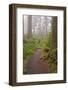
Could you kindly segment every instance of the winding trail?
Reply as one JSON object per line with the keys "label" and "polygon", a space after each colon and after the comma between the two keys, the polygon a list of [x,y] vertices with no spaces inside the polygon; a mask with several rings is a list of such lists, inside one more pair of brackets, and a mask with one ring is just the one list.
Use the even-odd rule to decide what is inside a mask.
{"label": "winding trail", "polygon": [[41,48],[37,48],[34,54],[29,60],[28,64],[27,65],[27,73],[30,74],[38,74],[45,73],[49,73],[49,66],[47,62],[44,62],[42,58],[41,57]]}

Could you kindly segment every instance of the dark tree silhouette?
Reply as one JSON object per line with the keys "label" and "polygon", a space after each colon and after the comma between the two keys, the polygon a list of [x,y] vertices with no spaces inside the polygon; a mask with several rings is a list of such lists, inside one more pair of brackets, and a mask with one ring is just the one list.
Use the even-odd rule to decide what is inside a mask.
{"label": "dark tree silhouette", "polygon": [[57,17],[53,17],[52,20],[52,43],[51,41],[52,45],[51,44],[53,50],[53,48],[57,48]]}

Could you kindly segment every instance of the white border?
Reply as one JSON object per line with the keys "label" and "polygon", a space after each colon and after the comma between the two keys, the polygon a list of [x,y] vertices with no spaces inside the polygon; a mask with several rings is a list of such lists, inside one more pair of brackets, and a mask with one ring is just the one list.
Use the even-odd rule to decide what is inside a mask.
{"label": "white border", "polygon": [[[59,80],[63,80],[63,57],[64,59],[63,54],[63,46],[64,48],[63,43],[63,37],[64,39],[63,30],[64,26],[63,25],[63,21],[64,23],[63,18],[63,12],[64,14],[63,10],[49,10],[45,9],[47,10],[42,9],[44,10],[38,9],[34,9],[22,8],[24,9],[20,8],[17,8],[17,12],[16,10],[17,14],[17,26],[16,24],[17,28],[17,56],[16,54],[17,58],[17,68],[16,66],[17,70],[16,68],[17,72],[16,70],[17,74],[16,73],[17,76],[16,81],[19,82],[31,82],[40,81],[44,81]],[[48,74],[43,74],[29,75],[23,75],[22,71],[23,73],[23,20],[22,16],[23,14],[34,15],[38,15],[53,16],[57,16],[58,18],[58,22],[57,20],[58,23],[57,28],[58,32],[57,37],[58,42],[57,40],[58,44],[58,56],[57,54],[58,62],[58,68],[57,66],[58,70],[58,73]]]}

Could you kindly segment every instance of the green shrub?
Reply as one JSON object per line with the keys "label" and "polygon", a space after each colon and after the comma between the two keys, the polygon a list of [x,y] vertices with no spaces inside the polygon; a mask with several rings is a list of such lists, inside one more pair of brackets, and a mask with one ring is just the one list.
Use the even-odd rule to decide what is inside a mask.
{"label": "green shrub", "polygon": [[50,56],[48,61],[50,66],[50,72],[52,73],[53,71],[53,73],[57,72],[57,49],[55,48],[50,51]]}
{"label": "green shrub", "polygon": [[52,49],[46,48],[43,50],[43,55],[42,56],[45,62],[46,61],[47,61],[49,65],[50,68],[50,72],[53,73],[57,72],[57,49],[56,48]]}

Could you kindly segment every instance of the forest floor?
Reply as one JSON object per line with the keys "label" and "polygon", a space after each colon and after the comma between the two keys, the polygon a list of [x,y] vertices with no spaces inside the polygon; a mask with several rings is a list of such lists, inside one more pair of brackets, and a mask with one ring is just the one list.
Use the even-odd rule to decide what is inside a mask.
{"label": "forest floor", "polygon": [[33,54],[31,58],[30,58],[28,63],[27,64],[27,73],[30,74],[36,74],[49,73],[49,64],[42,59],[44,58],[41,58],[41,52],[42,54],[41,48],[37,48],[35,51],[34,56]]}

